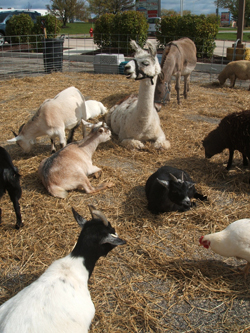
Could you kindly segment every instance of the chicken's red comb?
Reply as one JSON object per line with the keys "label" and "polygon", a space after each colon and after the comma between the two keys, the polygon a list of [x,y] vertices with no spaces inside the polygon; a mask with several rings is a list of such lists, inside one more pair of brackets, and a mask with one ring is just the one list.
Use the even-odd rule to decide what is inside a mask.
{"label": "chicken's red comb", "polygon": [[202,245],[202,241],[204,237],[205,236],[201,236],[199,240],[200,245]]}

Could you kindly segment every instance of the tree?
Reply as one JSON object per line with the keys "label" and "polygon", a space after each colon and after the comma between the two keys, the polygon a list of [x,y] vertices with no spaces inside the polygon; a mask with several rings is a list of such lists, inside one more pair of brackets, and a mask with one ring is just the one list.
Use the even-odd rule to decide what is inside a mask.
{"label": "tree", "polygon": [[72,19],[77,16],[81,15],[81,19],[84,16],[83,13],[87,13],[85,14],[88,15],[88,9],[84,1],[78,0],[50,0],[51,4],[51,7],[50,5],[46,5],[46,7],[50,13],[51,13],[55,16],[61,19],[63,23],[63,26],[65,26],[69,19]]}
{"label": "tree", "polygon": [[162,9],[161,12],[161,16],[174,16],[179,14],[174,10],[172,9],[169,10],[165,9]]}
{"label": "tree", "polygon": [[[176,12],[176,11],[172,9],[168,10],[166,9],[162,9],[161,12],[161,16],[168,16],[166,17],[173,16],[179,16],[180,14],[180,12]],[[189,10],[184,10],[183,12],[183,16],[188,15],[192,14],[191,13],[191,11]]]}
{"label": "tree", "polygon": [[[223,8],[228,9],[231,13],[235,21],[238,21],[239,5],[239,1],[237,0],[218,0],[214,1],[214,3],[217,8]],[[245,0],[245,18],[244,16],[245,25],[248,26],[250,25],[250,0]]]}
{"label": "tree", "polygon": [[104,14],[107,13],[118,14],[116,13],[122,12],[126,10],[130,10],[134,9],[135,4],[134,0],[108,0],[110,1],[104,0],[89,0],[90,10],[91,12],[95,14],[99,17]]}

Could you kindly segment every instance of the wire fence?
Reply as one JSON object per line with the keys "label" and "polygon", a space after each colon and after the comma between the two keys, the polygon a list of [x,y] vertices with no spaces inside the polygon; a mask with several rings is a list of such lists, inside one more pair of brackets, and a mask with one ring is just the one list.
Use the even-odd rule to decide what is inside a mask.
{"label": "wire fence", "polygon": [[[51,38],[41,41],[41,35],[35,36],[30,36],[30,40],[26,36],[26,41],[22,42],[22,36],[15,36],[14,43],[8,36],[9,43],[6,42],[0,46],[0,80],[28,76],[45,75],[54,71],[69,72],[105,73],[123,74],[123,65],[131,59],[132,55],[120,53],[125,50],[109,48],[101,49],[95,44],[93,39],[87,34],[79,34],[75,35],[63,35],[58,38]],[[230,60],[235,60],[244,59],[246,56],[247,44],[244,52],[240,54],[236,54],[232,41],[217,41],[212,58],[207,58],[203,57],[199,58],[196,67],[191,76],[191,80],[211,81],[216,79],[218,74]],[[153,43],[157,44],[157,40],[151,36],[149,40]],[[158,48],[158,58],[161,62],[161,50]]]}

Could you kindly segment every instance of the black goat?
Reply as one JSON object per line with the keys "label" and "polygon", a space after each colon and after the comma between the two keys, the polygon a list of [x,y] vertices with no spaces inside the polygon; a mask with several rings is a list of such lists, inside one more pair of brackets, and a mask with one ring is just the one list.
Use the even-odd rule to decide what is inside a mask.
{"label": "black goat", "polygon": [[[10,156],[4,148],[0,146],[0,199],[7,191],[9,195],[11,200],[12,200],[16,215],[16,219],[17,219],[16,223],[15,228],[18,229],[23,226],[20,209],[19,201],[18,201],[21,197],[22,192],[20,184],[20,175],[17,168],[13,164]],[[1,222],[1,214],[2,212],[0,207],[0,224]]]}
{"label": "black goat", "polygon": [[190,198],[194,198],[202,200],[202,201],[207,199],[207,197],[197,193],[193,181],[188,174],[184,171],[173,167],[168,166],[164,166],[159,168],[156,172],[149,177],[146,183],[146,194],[148,201],[148,208],[151,212],[156,213],[173,211],[177,211],[181,212],[189,210],[193,206],[195,206],[195,203],[191,202]]}

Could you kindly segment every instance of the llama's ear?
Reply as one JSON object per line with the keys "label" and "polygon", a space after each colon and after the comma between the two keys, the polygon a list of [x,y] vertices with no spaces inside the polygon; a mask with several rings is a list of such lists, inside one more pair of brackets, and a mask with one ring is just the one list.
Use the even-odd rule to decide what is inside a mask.
{"label": "llama's ear", "polygon": [[148,41],[147,43],[148,49],[149,52],[152,57],[155,57],[157,52],[155,47],[152,43]]}
{"label": "llama's ear", "polygon": [[137,52],[142,49],[141,48],[133,39],[132,41],[131,39],[130,44],[134,51],[135,50]]}

